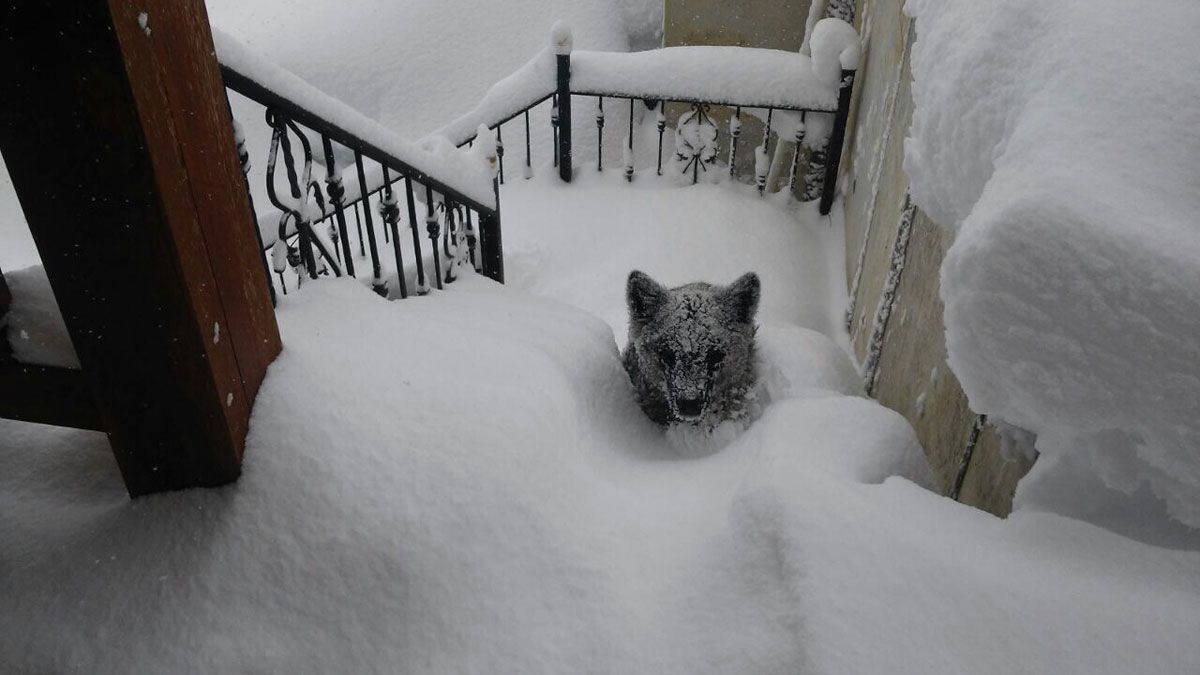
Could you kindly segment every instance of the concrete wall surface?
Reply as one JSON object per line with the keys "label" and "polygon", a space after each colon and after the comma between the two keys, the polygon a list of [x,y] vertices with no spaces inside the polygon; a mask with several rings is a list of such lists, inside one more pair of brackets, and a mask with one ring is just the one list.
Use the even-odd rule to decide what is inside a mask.
{"label": "concrete wall surface", "polygon": [[[664,0],[663,46],[726,45],[798,51],[802,44],[811,0]],[[741,116],[742,125],[736,161],[736,173],[743,180],[754,181],[754,147],[762,142],[764,123],[748,112]],[[729,157],[728,123],[733,111],[725,106],[712,106],[709,113],[720,131],[718,157],[723,161]],[[772,154],[778,153],[782,169],[790,168],[795,146],[789,139],[777,139],[769,145]],[[674,126],[678,118],[689,107],[681,103],[667,106],[668,125]],[[786,183],[789,171],[784,170],[771,187],[777,189]],[[802,166],[800,173],[804,173],[806,166]]]}
{"label": "concrete wall surface", "polygon": [[902,0],[859,0],[855,20],[866,46],[859,71],[843,163],[847,284],[851,296],[848,326],[856,356],[863,365],[871,396],[904,415],[913,425],[944,493],[1000,516],[1010,513],[1015,484],[1033,464],[1029,459],[1004,455],[997,431],[970,408],[963,390],[947,364],[942,304],[939,297],[940,267],[951,240],[950,233],[908,202],[908,180],[903,170],[903,145],[912,116],[910,46],[916,36],[913,22],[902,13]]}
{"label": "concrete wall surface", "polygon": [[[853,19],[866,45],[858,72],[839,183],[844,199],[846,281],[850,302],[846,322],[855,354],[862,365],[870,394],[883,404],[903,414],[914,427],[944,494],[1000,516],[1009,514],[1017,481],[1028,471],[1033,462],[1023,457],[1010,458],[1002,451],[999,433],[970,407],[966,396],[947,363],[942,306],[939,293],[941,263],[951,242],[951,234],[910,203],[903,163],[903,145],[912,116],[910,53],[915,34],[913,22],[902,13],[903,0],[858,0]],[[799,50],[811,0],[664,0],[664,45],[732,45]],[[737,173],[743,177],[754,173],[746,163],[762,135],[762,124],[745,114]],[[713,109],[724,139],[729,110]],[[790,158],[791,143],[772,144]],[[839,3],[846,12],[849,2]]]}

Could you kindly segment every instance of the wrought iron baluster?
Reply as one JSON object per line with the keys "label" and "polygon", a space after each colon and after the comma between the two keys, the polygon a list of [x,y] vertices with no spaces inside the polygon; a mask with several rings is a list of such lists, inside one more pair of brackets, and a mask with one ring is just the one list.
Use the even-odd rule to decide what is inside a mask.
{"label": "wrought iron baluster", "polygon": [[659,102],[658,109],[656,115],[656,126],[658,134],[657,165],[657,175],[662,176],[662,159],[663,143],[666,124],[665,105],[666,101],[664,100]]}
{"label": "wrought iron baluster", "polygon": [[334,254],[339,264],[344,264],[342,258],[342,250],[340,246],[341,238],[336,226],[329,218],[325,218],[318,224],[325,224],[328,239],[332,243]]}
{"label": "wrought iron baluster", "polygon": [[340,239],[343,263],[349,275],[355,276],[354,264],[352,256],[344,212],[345,190],[341,172],[336,163],[331,142],[328,136],[322,135],[322,141],[327,167],[326,187],[329,198],[334,207],[334,212]]}
{"label": "wrought iron baluster", "polygon": [[499,179],[501,184],[504,185],[504,149],[501,132],[502,124],[497,124],[496,129],[496,150],[499,163]]}
{"label": "wrought iron baluster", "polygon": [[373,225],[373,221],[369,201],[370,195],[367,191],[367,185],[361,152],[356,150],[354,154],[356,170],[362,196],[363,211],[363,218],[366,224],[367,239],[371,257],[373,277],[372,282],[372,289],[380,295],[386,297],[386,284],[382,281],[381,266]]}
{"label": "wrought iron baluster", "polygon": [[631,182],[633,177],[634,169],[633,138],[634,114],[634,99],[630,97],[629,104],[628,132],[626,142],[624,162],[625,166],[624,171],[624,175],[627,182]]}
{"label": "wrought iron baluster", "polygon": [[[248,149],[246,148],[244,132],[240,124],[232,115],[232,111],[230,108],[230,114],[233,125],[233,129],[239,164],[243,174],[246,191],[250,207],[258,250],[261,255],[264,248],[256,210],[254,204],[253,195],[250,189],[249,173],[251,166],[251,161]],[[277,304],[276,292],[271,274],[271,266],[263,254],[263,267],[273,307]]]}
{"label": "wrought iron baluster", "polygon": [[730,118],[729,125],[730,142],[729,167],[729,174],[730,178],[736,177],[736,165],[738,142],[741,132],[741,106],[735,107],[735,114]]}
{"label": "wrought iron baluster", "polygon": [[[446,225],[442,234],[443,238],[443,247],[446,263],[446,269],[444,283],[453,283],[457,278],[458,248],[457,240],[459,235],[457,231],[456,211],[453,204],[443,199],[442,206],[445,215]],[[453,241],[454,249],[450,248]]]}
{"label": "wrought iron baluster", "polygon": [[383,166],[384,193],[380,203],[381,216],[385,224],[385,231],[391,229],[391,242],[393,246],[400,298],[404,299],[408,297],[407,285],[398,230],[398,223],[400,215],[400,209],[391,184],[390,174],[387,166]]}
{"label": "wrought iron baluster", "polygon": [[361,215],[360,211],[361,205],[361,197],[360,200],[355,202],[353,207],[355,216],[359,247],[360,247],[360,257],[365,257],[366,253],[365,248],[365,241],[363,234]]}
{"label": "wrought iron baluster", "polygon": [[426,230],[431,243],[434,263],[434,277],[436,285],[439,290],[443,289],[441,269],[441,259],[438,244],[439,229],[440,229],[436,213],[433,197],[432,188],[426,183],[425,189],[427,211],[426,218]]}
{"label": "wrought iron baluster", "polygon": [[524,110],[525,140],[525,163],[524,178],[528,179],[532,177],[531,151],[530,124],[530,120],[529,109]]}
{"label": "wrought iron baluster", "polygon": [[469,252],[469,258],[473,269],[479,272],[479,265],[476,252],[478,237],[475,225],[472,219],[472,209],[467,208],[465,214],[466,239]]}
{"label": "wrought iron baluster", "polygon": [[[267,167],[267,185],[269,198],[274,206],[295,219],[298,233],[300,262],[305,266],[312,279],[317,278],[317,270],[308,234],[305,228],[301,226],[301,219],[305,216],[295,203],[301,200],[302,192],[288,133],[289,121],[273,109],[268,108],[266,112],[266,120],[272,131],[271,149]],[[293,204],[285,204],[279,197],[275,187],[274,175],[277,157],[282,150],[290,189],[294,199]],[[286,239],[286,217],[281,222],[281,238]],[[306,162],[311,162],[311,153],[305,139],[304,148],[307,152]],[[297,128],[298,135],[304,140]]]}
{"label": "wrought iron baluster", "polygon": [[289,120],[286,125],[294,132],[301,144],[304,160],[302,176],[302,199],[295,209],[298,231],[314,245],[320,254],[320,258],[314,258],[310,247],[301,251],[306,254],[308,263],[313,265],[319,274],[327,273],[331,268],[336,276],[341,276],[341,271],[332,252],[314,227],[311,219],[310,198],[315,198],[316,202],[317,212],[323,215],[326,210],[325,201],[318,182],[312,178],[313,152],[306,134],[293,122]]}
{"label": "wrought iron baluster", "polygon": [[[280,116],[280,141],[290,190],[295,200],[300,200],[302,194],[300,188],[290,141],[287,132],[287,121]],[[318,275],[310,239],[300,222],[302,215],[296,212],[295,206],[277,205],[280,209],[295,213],[296,227],[298,236],[300,260],[311,278],[316,279]]]}
{"label": "wrought iron baluster", "polygon": [[595,119],[598,132],[597,157],[597,170],[602,171],[603,164],[602,161],[603,132],[605,120],[604,119],[603,96],[598,96],[598,105]]}
{"label": "wrought iron baluster", "polygon": [[[382,221],[383,218],[383,213],[385,209],[384,201],[389,190],[384,190],[379,192],[379,202],[377,207],[379,210]],[[389,228],[385,219],[382,224],[382,231],[385,244],[391,243],[390,241]],[[385,172],[387,167],[383,167]]]}
{"label": "wrought iron baluster", "polygon": [[806,111],[802,111],[800,120],[796,128],[794,139],[795,144],[795,148],[789,184],[789,194],[794,194],[795,191],[804,139],[806,130]]}
{"label": "wrought iron baluster", "polygon": [[768,108],[768,114],[763,136],[763,145],[764,149],[769,151],[769,142],[772,126],[773,108]]}
{"label": "wrought iron baluster", "polygon": [[418,222],[415,206],[415,201],[412,183],[413,179],[410,175],[405,181],[407,209],[414,247],[414,254],[417,271],[417,295],[426,295],[429,291],[429,287],[426,281],[423,264],[423,253],[421,245]]}
{"label": "wrought iron baluster", "polygon": [[557,94],[552,98],[551,119],[551,123],[553,139],[553,166],[557,169],[559,162],[559,112],[558,99]]}
{"label": "wrought iron baluster", "polygon": [[766,183],[770,165],[769,142],[773,112],[773,108],[768,108],[768,114],[766,124],[764,128],[762,144],[756,148],[755,168],[757,189],[760,196],[765,195]]}

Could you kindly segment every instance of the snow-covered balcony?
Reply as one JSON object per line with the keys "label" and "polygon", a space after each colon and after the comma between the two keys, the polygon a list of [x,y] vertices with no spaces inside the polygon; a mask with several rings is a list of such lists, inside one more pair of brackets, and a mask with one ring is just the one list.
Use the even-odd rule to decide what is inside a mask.
{"label": "snow-covered balcony", "polygon": [[[1196,552],[1150,546],[1079,520],[1032,510],[1001,520],[940,496],[912,429],[902,416],[866,396],[844,332],[846,275],[836,153],[818,154],[834,141],[860,38],[836,21],[815,34],[810,55],[699,49],[635,54],[571,49],[569,33],[556,29],[553,43],[457,121],[425,120],[422,142],[329,99],[218,32],[217,52],[249,97],[231,96],[262,236],[255,254],[275,288],[282,350],[266,374],[249,420],[242,477],[229,486],[152,495],[131,501],[104,434],[0,420],[0,669],[17,672],[820,673],[1192,672],[1200,661],[1200,559]],[[638,408],[620,358],[627,325],[625,278],[639,268],[672,286],[700,279],[723,284],[754,270],[762,281],[752,419],[708,429],[656,426]],[[14,298],[6,319],[16,358],[29,362],[79,366],[43,272],[7,271]],[[704,103],[731,104],[764,123],[762,139],[741,137],[742,151],[756,155],[749,176],[736,171],[737,128],[705,121]],[[470,239],[489,226],[503,265],[488,267]],[[382,35],[365,54],[396,38],[391,22],[361,20],[359,29]],[[574,70],[564,94],[559,67],[569,49]],[[215,345],[230,337],[205,323],[203,338]],[[267,162],[276,165],[277,188],[266,189]],[[158,26],[154,15],[138,24],[148,38]],[[715,152],[715,133],[726,137],[730,154]],[[338,26],[341,5],[320,18]]]}

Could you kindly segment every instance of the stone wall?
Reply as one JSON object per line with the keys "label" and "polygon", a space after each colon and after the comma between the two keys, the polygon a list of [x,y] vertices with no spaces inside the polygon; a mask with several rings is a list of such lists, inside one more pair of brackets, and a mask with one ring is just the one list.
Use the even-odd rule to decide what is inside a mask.
{"label": "stone wall", "polygon": [[908,180],[902,169],[904,139],[912,116],[910,49],[915,33],[912,21],[902,13],[902,0],[859,0],[855,23],[867,44],[859,73],[843,160],[847,285],[851,295],[848,328],[871,395],[905,416],[914,426],[944,493],[1000,516],[1009,513],[1016,482],[1029,470],[1030,460],[1005,457],[996,429],[971,410],[962,389],[947,364],[939,285],[941,262],[950,243],[948,233],[908,201]]}

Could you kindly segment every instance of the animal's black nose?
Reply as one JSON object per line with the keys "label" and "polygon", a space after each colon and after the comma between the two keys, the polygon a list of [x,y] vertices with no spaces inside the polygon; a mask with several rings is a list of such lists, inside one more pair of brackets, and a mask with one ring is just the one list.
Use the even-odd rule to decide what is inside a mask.
{"label": "animal's black nose", "polygon": [[679,398],[676,403],[680,414],[685,417],[697,417],[702,413],[703,407],[703,399],[699,398]]}

